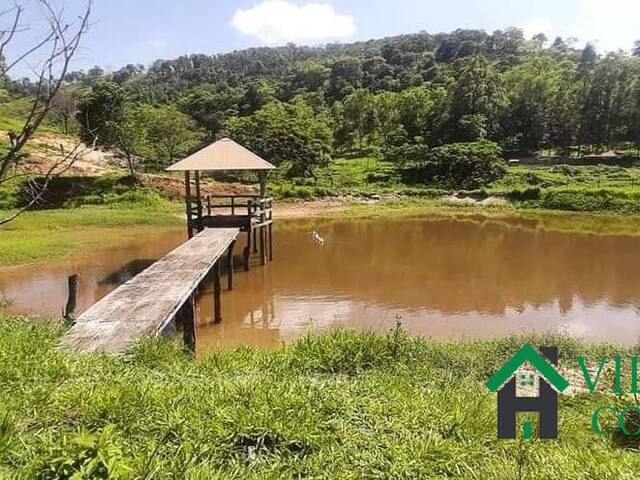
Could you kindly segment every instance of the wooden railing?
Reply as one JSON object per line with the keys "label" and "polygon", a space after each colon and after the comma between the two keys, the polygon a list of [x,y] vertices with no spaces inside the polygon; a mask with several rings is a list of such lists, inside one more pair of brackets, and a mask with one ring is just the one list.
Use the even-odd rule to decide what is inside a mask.
{"label": "wooden railing", "polygon": [[260,220],[261,225],[263,214],[265,221],[271,221],[273,217],[272,212],[273,198],[261,198],[257,195],[206,195],[202,197],[200,202],[196,201],[191,210],[192,214],[196,216],[203,215],[209,216],[216,215],[246,215]]}

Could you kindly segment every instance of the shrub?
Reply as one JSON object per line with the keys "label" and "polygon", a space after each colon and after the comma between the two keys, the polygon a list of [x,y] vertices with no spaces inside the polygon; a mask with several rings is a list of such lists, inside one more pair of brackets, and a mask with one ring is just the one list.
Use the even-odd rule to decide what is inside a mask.
{"label": "shrub", "polygon": [[539,187],[531,187],[533,188],[514,189],[507,192],[505,196],[511,200],[521,201],[530,200],[536,200],[540,199],[541,191]]}
{"label": "shrub", "polygon": [[501,149],[497,144],[487,141],[460,143],[446,145],[431,150],[428,156],[430,161],[434,163],[438,171],[439,176],[443,182],[458,188],[471,189],[476,189],[502,177],[506,171],[506,166],[502,157]]}

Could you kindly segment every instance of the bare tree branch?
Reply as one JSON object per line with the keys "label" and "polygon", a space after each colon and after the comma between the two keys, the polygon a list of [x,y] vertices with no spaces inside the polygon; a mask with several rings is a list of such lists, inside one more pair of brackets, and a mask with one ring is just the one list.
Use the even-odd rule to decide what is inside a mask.
{"label": "bare tree branch", "polygon": [[[18,167],[22,157],[21,151],[36,131],[51,109],[52,103],[62,85],[72,60],[88,27],[92,4],[92,0],[87,0],[86,6],[76,25],[68,23],[64,17],[64,9],[56,10],[53,0],[35,0],[42,8],[48,24],[48,30],[39,41],[7,63],[0,73],[0,78],[7,74],[10,69],[27,60],[31,55],[47,46],[48,52],[35,73],[37,78],[35,91],[29,111],[20,132],[9,132],[10,145],[7,152],[0,155],[0,183],[5,182],[10,167]],[[0,59],[6,47],[22,29],[20,23],[25,7],[15,2],[15,6],[0,13],[0,19],[5,15],[13,15],[10,25],[6,31],[0,32]],[[56,162],[50,171],[46,175],[41,191],[35,193],[25,209],[34,205],[41,199],[52,178],[60,174],[62,164],[67,166],[61,171],[67,171],[78,156],[75,148],[73,154],[65,156],[60,163]],[[0,220],[1,226],[22,213],[24,209],[9,219]]]}
{"label": "bare tree branch", "polygon": [[[28,182],[22,187],[25,192],[30,198],[24,205],[4,218],[0,218],[0,226],[7,224],[37,204],[41,201],[52,180],[58,177],[69,170],[73,166],[77,159],[81,158],[88,152],[95,148],[97,136],[90,147],[85,146],[81,141],[76,143],[72,149],[58,160],[47,170],[43,176],[39,176]],[[14,178],[21,176],[31,176],[31,174],[20,174],[13,177]]]}

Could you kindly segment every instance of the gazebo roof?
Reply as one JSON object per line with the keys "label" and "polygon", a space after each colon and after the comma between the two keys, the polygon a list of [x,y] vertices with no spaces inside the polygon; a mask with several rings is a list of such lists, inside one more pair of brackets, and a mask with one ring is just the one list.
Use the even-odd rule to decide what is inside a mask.
{"label": "gazebo roof", "polygon": [[234,141],[228,138],[223,138],[200,150],[186,158],[172,165],[165,170],[170,171],[224,171],[247,170],[259,171],[275,169],[275,166],[260,157]]}

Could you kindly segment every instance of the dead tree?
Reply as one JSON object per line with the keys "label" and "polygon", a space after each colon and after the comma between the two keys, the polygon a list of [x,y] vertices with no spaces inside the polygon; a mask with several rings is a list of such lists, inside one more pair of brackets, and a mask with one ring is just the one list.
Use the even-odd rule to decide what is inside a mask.
{"label": "dead tree", "polygon": [[[22,65],[30,68],[35,78],[35,92],[31,101],[31,106],[20,130],[9,132],[9,146],[7,151],[0,154],[0,184],[23,174],[20,170],[20,164],[24,157],[22,150],[37,130],[51,109],[53,101],[63,84],[63,80],[80,45],[81,40],[88,28],[92,0],[88,0],[82,13],[75,22],[68,22],[63,8],[58,7],[53,0],[34,0],[26,4],[16,2],[10,7],[0,11],[0,80],[5,79],[17,65]],[[37,191],[31,192],[31,199],[24,207],[5,218],[0,220],[0,225],[6,224],[28,208],[36,204],[42,197],[51,180],[68,169],[79,156],[82,147],[79,143],[72,151],[62,155],[61,159],[45,172],[44,181],[38,183],[32,182]],[[39,40],[17,53],[10,59],[6,58],[7,47],[13,43],[18,35],[29,30],[29,26],[22,23],[26,10],[30,7],[39,8],[46,20],[46,28]],[[11,171],[15,172],[13,176],[9,176]]]}

